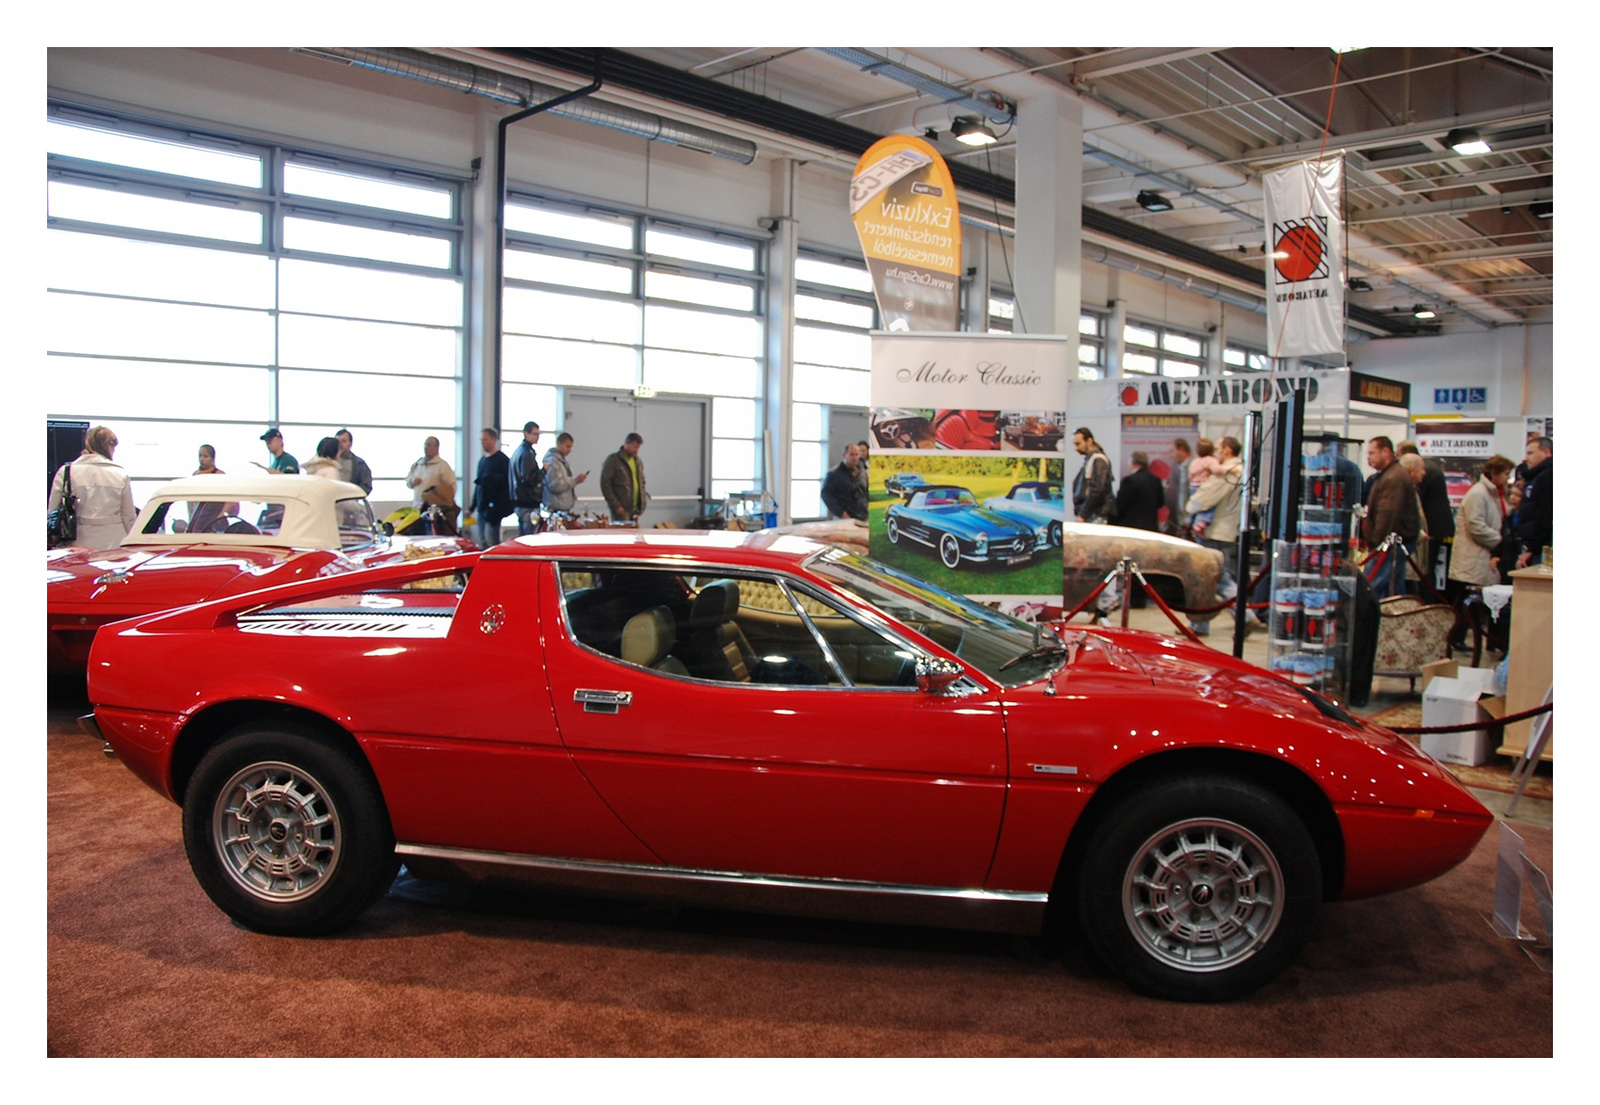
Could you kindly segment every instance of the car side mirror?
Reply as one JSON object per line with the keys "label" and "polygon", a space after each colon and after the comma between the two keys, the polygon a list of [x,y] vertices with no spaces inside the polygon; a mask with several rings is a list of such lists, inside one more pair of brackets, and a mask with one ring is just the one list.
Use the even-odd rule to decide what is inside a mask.
{"label": "car side mirror", "polygon": [[392,522],[386,520],[380,523],[382,530],[385,537],[393,537],[395,532],[394,526]]}
{"label": "car side mirror", "polygon": [[966,673],[962,665],[952,660],[923,654],[917,657],[915,663],[915,671],[918,689],[925,693],[935,694],[942,693]]}

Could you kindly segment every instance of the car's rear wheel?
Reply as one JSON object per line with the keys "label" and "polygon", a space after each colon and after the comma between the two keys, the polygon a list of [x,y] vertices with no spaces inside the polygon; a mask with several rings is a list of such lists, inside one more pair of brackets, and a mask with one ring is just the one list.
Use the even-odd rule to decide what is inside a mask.
{"label": "car's rear wheel", "polygon": [[941,561],[947,568],[956,569],[960,562],[960,552],[959,543],[953,535],[945,534],[940,539],[938,547]]}
{"label": "car's rear wheel", "polygon": [[1049,528],[1049,540],[1052,546],[1057,547],[1061,547],[1063,543],[1063,525],[1059,522],[1051,522]]}
{"label": "car's rear wheel", "polygon": [[197,766],[183,798],[184,845],[195,876],[212,901],[229,916],[252,929],[278,935],[316,935],[346,926],[386,890],[399,868],[391,828],[377,783],[364,763],[302,729],[286,726],[235,731],[208,751]]}
{"label": "car's rear wheel", "polygon": [[1228,1001],[1252,992],[1280,973],[1310,936],[1322,897],[1321,860],[1306,826],[1281,798],[1256,784],[1226,776],[1199,775],[1162,781],[1130,797],[1096,827],[1087,843],[1077,898],[1082,929],[1094,952],[1136,988],[1157,997],[1189,1001]]}

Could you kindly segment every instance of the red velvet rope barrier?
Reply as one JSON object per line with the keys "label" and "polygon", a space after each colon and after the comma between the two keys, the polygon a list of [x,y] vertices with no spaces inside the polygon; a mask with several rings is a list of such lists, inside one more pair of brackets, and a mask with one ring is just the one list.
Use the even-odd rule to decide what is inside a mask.
{"label": "red velvet rope barrier", "polygon": [[1397,734],[1436,734],[1469,732],[1481,729],[1497,729],[1549,712],[1553,709],[1553,702],[1548,702],[1537,707],[1515,714],[1482,722],[1475,722],[1446,726],[1427,727],[1413,726],[1404,727],[1384,726]]}

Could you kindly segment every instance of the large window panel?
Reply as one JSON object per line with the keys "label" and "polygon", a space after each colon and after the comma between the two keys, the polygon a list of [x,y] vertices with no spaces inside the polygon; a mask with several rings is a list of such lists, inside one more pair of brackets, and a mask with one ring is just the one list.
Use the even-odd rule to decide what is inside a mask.
{"label": "large window panel", "polygon": [[712,401],[713,436],[730,438],[743,437],[755,438],[756,434],[756,404],[754,400],[729,397],[718,397]]}
{"label": "large window panel", "polygon": [[47,125],[47,152],[90,161],[256,189],[263,187],[263,158],[259,155],[203,147],[139,135],[118,133],[95,127],[81,126],[53,118]]}
{"label": "large window panel", "polygon": [[342,372],[381,372],[449,377],[457,376],[459,348],[458,332],[450,329],[289,314],[280,315],[279,363],[286,366],[322,368]]}
{"label": "large window panel", "polygon": [[439,219],[450,219],[453,214],[454,198],[451,190],[310,165],[291,161],[284,165],[284,190],[286,194],[327,199],[349,204],[396,211]]}
{"label": "large window panel", "polygon": [[870,372],[822,365],[796,364],[794,372],[794,400],[798,402],[824,403],[839,406],[870,407]]}
{"label": "large window panel", "polygon": [[818,327],[796,326],[794,337],[794,357],[797,362],[843,366],[858,366],[866,369],[870,364],[870,337],[867,333],[834,330]]}
{"label": "large window panel", "polygon": [[755,271],[758,255],[754,244],[678,232],[651,226],[647,231],[645,239],[645,250],[652,254],[700,262],[705,264],[744,271]]}
{"label": "large window panel", "polygon": [[159,363],[126,359],[52,356],[39,380],[47,410],[63,415],[74,412],[108,418],[203,419],[225,410],[230,418],[266,423],[271,417],[272,377],[268,368],[210,364]]}
{"label": "large window panel", "polygon": [[48,286],[96,293],[232,306],[270,308],[274,301],[273,261],[264,255],[66,231],[49,231],[45,259]]}
{"label": "large window panel", "polygon": [[[507,384],[502,388],[502,447],[509,456],[522,441],[521,428],[528,420],[538,423],[543,431],[538,449],[538,459],[542,462],[544,453],[555,444],[556,433],[564,424],[564,415],[557,387],[546,385]],[[477,427],[473,433],[474,441],[482,427]]]}
{"label": "large window panel", "polygon": [[261,211],[238,206],[198,202],[155,196],[113,188],[93,187],[55,179],[48,184],[48,217],[168,234],[258,245],[263,241],[264,215]]}
{"label": "large window panel", "polygon": [[279,260],[279,307],[286,311],[392,321],[402,321],[452,327],[461,325],[463,312],[462,289],[457,279],[301,259]]}
{"label": "large window panel", "polygon": [[273,361],[272,319],[266,312],[51,292],[48,296],[47,348],[56,352],[170,359],[176,361],[269,364]]}
{"label": "large window panel", "polygon": [[649,304],[645,309],[645,341],[650,346],[734,356],[757,357],[761,356],[763,328],[760,318],[718,314]]}
{"label": "large window panel", "polygon": [[633,266],[547,254],[520,249],[507,249],[505,257],[505,275],[507,279],[527,281],[627,295],[633,291]]}
{"label": "large window panel", "polygon": [[580,382],[586,386],[631,391],[639,379],[639,352],[635,346],[589,341],[573,341],[506,334],[502,344],[502,374],[505,382],[560,384]]}
{"label": "large window panel", "polygon": [[741,311],[754,311],[756,304],[756,290],[752,285],[698,278],[650,270],[645,276],[645,296],[651,299],[665,299]]}
{"label": "large window panel", "polygon": [[718,439],[713,442],[712,461],[712,476],[714,480],[725,480],[739,483],[745,488],[754,487],[757,468],[755,442],[748,439]]}
{"label": "large window panel", "polygon": [[863,266],[802,255],[797,257],[795,264],[796,277],[799,282],[836,287],[859,292],[870,293],[874,290],[870,274]]}
{"label": "large window panel", "polygon": [[797,318],[865,329],[870,329],[874,321],[874,310],[867,305],[815,296],[796,295],[794,311]]}
{"label": "large window panel", "polygon": [[639,303],[520,288],[508,288],[505,293],[504,327],[509,332],[548,337],[570,338],[635,345],[640,341],[641,309]]}
{"label": "large window panel", "polygon": [[506,230],[628,251],[633,249],[635,236],[634,221],[626,216],[604,214],[571,212],[510,201],[505,208]]}
{"label": "large window panel", "polygon": [[439,269],[452,269],[454,264],[452,242],[446,238],[315,219],[286,216],[283,220],[283,247],[289,250],[335,255]]}
{"label": "large window panel", "polygon": [[377,423],[398,424],[423,422],[431,412],[454,412],[457,400],[457,385],[455,380],[304,371],[281,369],[279,373],[279,396],[283,409],[293,411],[298,420],[327,423],[328,429],[319,438],[356,419]]}
{"label": "large window panel", "polygon": [[754,398],[760,394],[761,380],[761,364],[754,359],[714,356],[648,348],[644,352],[644,384],[659,392],[727,395]]}

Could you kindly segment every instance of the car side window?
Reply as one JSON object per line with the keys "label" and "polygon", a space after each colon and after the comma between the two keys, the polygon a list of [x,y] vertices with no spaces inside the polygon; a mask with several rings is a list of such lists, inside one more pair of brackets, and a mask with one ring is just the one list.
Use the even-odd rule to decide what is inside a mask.
{"label": "car side window", "polygon": [[817,596],[790,591],[773,577],[756,574],[684,574],[655,568],[614,568],[568,563],[558,568],[571,635],[582,645],[625,662],[667,674],[717,682],[775,686],[914,686],[903,648],[860,623]]}

